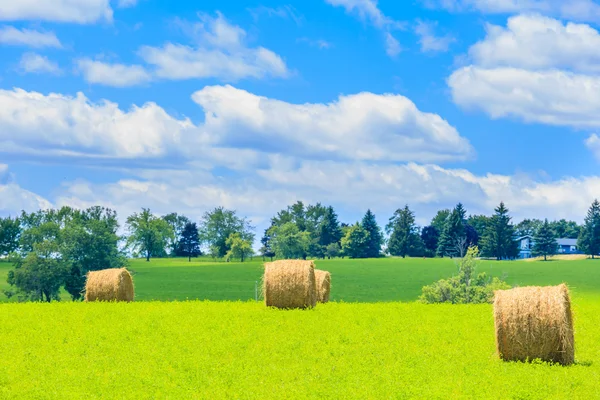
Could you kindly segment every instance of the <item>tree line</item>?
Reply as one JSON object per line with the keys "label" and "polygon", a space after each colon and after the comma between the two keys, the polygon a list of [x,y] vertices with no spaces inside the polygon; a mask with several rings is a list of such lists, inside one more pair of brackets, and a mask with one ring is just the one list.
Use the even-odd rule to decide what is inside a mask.
{"label": "tree line", "polygon": [[[12,288],[5,291],[6,295],[28,300],[47,301],[57,299],[62,286],[74,300],[82,299],[86,275],[89,271],[126,266],[128,257],[143,257],[147,260],[157,257],[196,257],[204,255],[217,259],[243,261],[254,255],[255,229],[247,218],[238,215],[236,211],[218,207],[205,213],[198,222],[176,212],[158,217],[147,208],[128,216],[125,222],[126,235],[120,235],[116,211],[97,206],[82,210],[65,207],[22,214],[17,217],[0,218],[0,255],[14,264],[6,279]],[[579,249],[593,257],[600,253],[600,204],[596,199],[589,209],[583,225],[564,220],[555,221],[526,219],[515,225],[504,203],[500,203],[492,215],[469,215],[461,202],[453,208],[438,211],[429,224],[422,227],[417,225],[414,212],[407,205],[395,211],[384,227],[380,227],[372,210],[367,210],[362,219],[351,224],[340,222],[334,207],[320,204],[307,205],[299,201],[278,212],[271,220],[260,241],[259,255],[265,258],[293,259],[347,257],[352,258],[373,258],[387,255],[403,257],[463,257],[470,247],[479,247],[481,256],[500,260],[517,258],[519,251],[517,237],[529,235],[535,239],[534,255],[546,256],[556,253],[556,237],[578,239]]]}

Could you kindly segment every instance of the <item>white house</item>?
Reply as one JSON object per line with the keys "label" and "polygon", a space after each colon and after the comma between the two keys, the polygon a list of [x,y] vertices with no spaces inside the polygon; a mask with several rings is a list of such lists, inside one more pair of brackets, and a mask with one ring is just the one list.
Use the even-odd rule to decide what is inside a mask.
{"label": "white house", "polygon": [[[581,254],[577,246],[577,239],[561,238],[556,239],[557,245],[557,254]],[[527,235],[517,238],[519,245],[519,258],[532,258],[532,253],[533,247],[535,243],[532,236]]]}

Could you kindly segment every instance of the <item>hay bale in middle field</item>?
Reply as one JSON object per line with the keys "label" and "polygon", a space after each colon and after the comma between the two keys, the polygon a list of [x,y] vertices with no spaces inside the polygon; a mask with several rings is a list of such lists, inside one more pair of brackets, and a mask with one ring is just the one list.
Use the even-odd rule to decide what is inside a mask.
{"label": "hay bale in middle field", "polygon": [[129,272],[124,268],[114,268],[88,272],[86,286],[85,301],[122,301],[131,302],[134,298],[134,290],[132,278]]}
{"label": "hay bale in middle field", "polygon": [[264,296],[266,306],[270,306],[287,309],[292,308],[313,308],[316,304],[316,289],[314,263],[313,261],[296,260],[280,260],[273,262],[269,262],[265,264],[264,281]]}
{"label": "hay bale in middle field", "polygon": [[323,303],[327,303],[329,301],[331,286],[331,274],[327,271],[319,270],[315,269],[316,292],[317,294],[317,302]]}
{"label": "hay bale in middle field", "polygon": [[574,333],[570,299],[567,286],[563,284],[558,286],[542,287],[524,287],[507,290],[499,290],[495,292],[494,311],[497,351],[502,359],[514,361],[526,361],[538,358],[544,361],[568,365],[574,363]]}

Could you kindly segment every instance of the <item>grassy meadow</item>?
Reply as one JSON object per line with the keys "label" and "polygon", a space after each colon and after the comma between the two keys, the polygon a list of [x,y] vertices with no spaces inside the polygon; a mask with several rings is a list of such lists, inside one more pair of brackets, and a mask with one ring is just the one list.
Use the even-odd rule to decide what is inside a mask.
{"label": "grassy meadow", "polygon": [[[114,399],[190,398],[197,399],[332,398],[465,399],[600,399],[600,260],[533,262],[506,262],[482,261],[479,270],[503,277],[512,285],[544,285],[565,282],[571,287],[575,320],[576,364],[570,367],[502,362],[495,355],[492,305],[426,305],[415,303],[422,286],[451,275],[457,270],[453,260],[389,259],[370,260],[319,260],[316,267],[332,271],[332,302],[307,311],[283,311],[265,308],[261,302],[254,302],[254,284],[261,276],[262,260],[243,263],[215,263],[205,260],[132,260],[129,267],[134,273],[136,303],[124,304],[51,303],[0,304],[0,350],[4,360],[0,365],[0,399]],[[5,288],[5,276],[10,266],[0,263],[0,288]]]}
{"label": "grassy meadow", "polygon": [[[247,262],[213,262],[209,259],[199,258],[189,262],[185,259],[153,259],[149,262],[139,259],[131,260],[128,267],[133,274],[137,301],[148,301],[152,300],[167,301],[179,300],[246,301],[255,299],[255,283],[260,281],[264,262],[260,258]],[[340,259],[316,261],[317,268],[328,270],[332,275],[332,301],[355,302],[409,302],[417,300],[423,286],[456,273],[457,267],[454,260],[446,259],[383,258],[360,260]],[[481,260],[478,272],[485,272],[493,276],[503,277],[510,285],[548,285],[566,282],[575,296],[583,294],[600,298],[600,260],[562,260],[543,262],[509,261],[498,261]],[[0,290],[7,289],[6,276],[12,265],[0,262]],[[0,292],[0,302],[10,301]],[[61,298],[70,302],[70,297],[65,293]]]}

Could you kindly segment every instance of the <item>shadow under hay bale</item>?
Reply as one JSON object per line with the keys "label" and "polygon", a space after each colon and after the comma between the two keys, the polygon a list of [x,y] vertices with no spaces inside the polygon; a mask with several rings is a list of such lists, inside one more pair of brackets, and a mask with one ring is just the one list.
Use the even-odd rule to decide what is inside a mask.
{"label": "shadow under hay bale", "polygon": [[89,272],[87,277],[85,299],[86,302],[95,301],[122,301],[131,302],[134,298],[134,290],[132,278],[129,272],[124,268],[119,269],[115,268]]}
{"label": "shadow under hay bale", "polygon": [[544,361],[569,365],[574,362],[574,340],[573,323],[570,298],[567,286],[563,284],[557,286],[539,287],[526,287],[495,291],[494,312],[497,351],[500,357],[507,361],[530,361],[538,358]]}
{"label": "shadow under hay bale", "polygon": [[327,303],[329,301],[331,286],[331,276],[329,272],[315,269],[316,292],[317,296],[317,302],[323,303]]}
{"label": "shadow under hay bale", "polygon": [[314,263],[313,261],[296,260],[280,260],[273,262],[269,262],[265,264],[264,281],[263,286],[265,302],[266,306],[286,309],[297,308],[311,308],[315,306],[317,297],[316,290]]}

